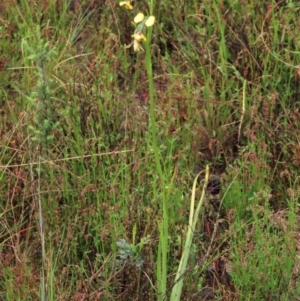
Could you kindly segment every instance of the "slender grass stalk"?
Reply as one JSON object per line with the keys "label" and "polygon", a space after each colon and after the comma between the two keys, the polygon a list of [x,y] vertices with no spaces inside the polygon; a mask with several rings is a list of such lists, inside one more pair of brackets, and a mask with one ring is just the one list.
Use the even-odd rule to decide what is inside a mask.
{"label": "slender grass stalk", "polygon": [[193,184],[192,192],[190,209],[189,224],[188,230],[186,236],[185,244],[182,256],[175,279],[175,284],[172,290],[170,301],[179,301],[181,296],[183,284],[183,276],[185,272],[189,257],[189,255],[193,239],[193,237],[197,222],[200,210],[203,204],[206,188],[208,183],[209,175],[209,166],[207,165],[206,167],[204,184],[202,189],[202,193],[198,205],[194,214],[195,199],[196,187],[198,178],[203,171],[200,172],[196,177]]}
{"label": "slender grass stalk", "polygon": [[244,80],[243,85],[243,90],[242,107],[242,114],[240,120],[240,122],[238,130],[238,141],[240,142],[241,135],[241,131],[244,118],[246,107],[245,103],[246,95],[246,87],[247,83],[246,80]]}
{"label": "slender grass stalk", "polygon": [[[40,192],[41,192],[40,182],[40,178],[39,176],[38,182],[38,186],[37,190],[38,198],[39,218],[40,231],[41,243],[42,258],[41,275],[41,299],[42,301],[46,301],[48,295],[47,290],[46,277],[46,258],[45,237],[45,233],[44,220],[42,210],[42,205],[41,196]],[[40,164],[39,166],[39,171],[40,169]]]}

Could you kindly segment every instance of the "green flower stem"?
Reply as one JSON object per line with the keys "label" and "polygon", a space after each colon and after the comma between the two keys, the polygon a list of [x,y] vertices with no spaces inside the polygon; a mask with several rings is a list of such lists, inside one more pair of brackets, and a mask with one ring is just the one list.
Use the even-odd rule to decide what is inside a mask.
{"label": "green flower stem", "polygon": [[150,15],[153,15],[154,1],[152,0],[150,0],[149,7],[150,11]]}
{"label": "green flower stem", "polygon": [[[149,124],[150,132],[152,140],[152,146],[154,154],[155,160],[156,169],[158,173],[162,189],[162,201],[163,219],[161,223],[160,221],[158,226],[160,234],[160,237],[158,249],[157,270],[158,300],[162,300],[166,294],[167,272],[167,264],[168,242],[168,196],[165,190],[165,178],[163,173],[159,149],[157,141],[157,131],[155,113],[154,85],[153,77],[152,62],[151,57],[150,44],[152,33],[152,27],[148,28],[147,39],[145,44],[146,58],[146,66],[148,78],[149,86],[150,108],[150,117]],[[153,9],[153,0],[150,3],[150,15],[152,15]]]}

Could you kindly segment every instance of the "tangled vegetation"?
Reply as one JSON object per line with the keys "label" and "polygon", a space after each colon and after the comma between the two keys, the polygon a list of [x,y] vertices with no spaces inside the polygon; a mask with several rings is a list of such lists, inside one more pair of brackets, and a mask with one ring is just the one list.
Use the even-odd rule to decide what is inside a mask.
{"label": "tangled vegetation", "polygon": [[62,1],[54,0],[15,0],[0,2],[0,229],[0,300],[14,301],[19,300],[150,300],[238,300],[300,300],[299,272],[300,268],[299,168],[300,164],[300,6],[298,1],[269,1],[261,3],[249,0],[238,1],[194,0],[154,1],[81,0]]}

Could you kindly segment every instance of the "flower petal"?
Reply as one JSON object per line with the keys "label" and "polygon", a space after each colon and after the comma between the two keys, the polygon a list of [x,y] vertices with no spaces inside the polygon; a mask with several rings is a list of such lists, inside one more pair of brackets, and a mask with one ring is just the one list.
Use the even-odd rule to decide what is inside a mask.
{"label": "flower petal", "polygon": [[144,19],[144,14],[142,13],[138,13],[134,19],[135,24],[136,23],[139,23],[143,21]]}
{"label": "flower petal", "polygon": [[126,0],[128,1],[123,1],[118,4],[121,6],[125,5],[125,8],[130,10],[133,9],[132,4],[131,6],[130,0]]}
{"label": "flower petal", "polygon": [[138,52],[138,50],[139,52],[141,48],[139,42],[136,40],[134,40],[133,45],[134,51]]}
{"label": "flower petal", "polygon": [[144,35],[140,32],[133,34],[132,36],[134,39],[135,40],[139,42],[143,40],[146,41],[146,39]]}
{"label": "flower petal", "polygon": [[146,22],[145,23],[146,26],[149,27],[153,25],[155,21],[155,17],[153,16],[149,16]]}
{"label": "flower petal", "polygon": [[134,43],[135,42],[131,42],[130,44],[125,46],[125,48],[130,48]]}

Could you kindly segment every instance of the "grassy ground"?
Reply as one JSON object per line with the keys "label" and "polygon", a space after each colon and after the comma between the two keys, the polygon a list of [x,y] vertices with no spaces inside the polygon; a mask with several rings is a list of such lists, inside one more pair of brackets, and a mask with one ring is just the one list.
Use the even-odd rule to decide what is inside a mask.
{"label": "grassy ground", "polygon": [[[146,71],[146,53],[124,47],[132,42],[134,16],[141,11],[149,15],[149,3],[143,0],[133,2],[133,10],[127,10],[113,0],[59,1],[54,0],[30,1],[4,1],[0,6],[0,230],[0,300],[169,300],[189,227],[190,202],[192,193],[199,199],[204,183],[202,173],[196,189],[192,189],[194,177],[208,165],[210,173],[206,194],[194,234],[187,266],[184,271],[181,300],[300,300],[299,276],[300,224],[298,204],[300,193],[299,171],[300,159],[300,85],[299,1],[271,1],[267,4],[258,4],[253,1],[194,1],[153,1],[153,14],[156,18],[150,44],[153,78]],[[154,120],[151,116],[149,84],[154,80]]]}

